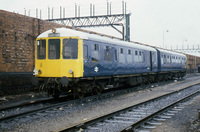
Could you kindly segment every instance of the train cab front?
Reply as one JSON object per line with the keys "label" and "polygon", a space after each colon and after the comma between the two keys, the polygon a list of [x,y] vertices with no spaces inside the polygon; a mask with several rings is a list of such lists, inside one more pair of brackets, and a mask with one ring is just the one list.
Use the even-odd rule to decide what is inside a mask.
{"label": "train cab front", "polygon": [[73,37],[65,36],[65,33],[61,31],[56,31],[56,29],[51,30],[53,31],[47,31],[37,37],[36,41],[35,50],[35,67],[32,73],[36,76],[35,77],[32,81],[35,85],[39,85],[41,89],[47,89],[49,94],[51,94],[54,96],[61,92],[71,91],[69,86],[73,81],[83,76],[83,45],[83,41],[77,37]]}

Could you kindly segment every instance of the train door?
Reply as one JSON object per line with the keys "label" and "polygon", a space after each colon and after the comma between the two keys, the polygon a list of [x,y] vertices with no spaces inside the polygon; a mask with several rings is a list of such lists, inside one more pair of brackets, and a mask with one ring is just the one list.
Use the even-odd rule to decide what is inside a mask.
{"label": "train door", "polygon": [[118,74],[117,71],[118,64],[117,66],[118,62],[118,54],[117,49],[113,47],[112,49],[113,51],[112,50],[113,54],[113,61],[112,66],[113,64],[113,74]]}
{"label": "train door", "polygon": [[100,67],[98,66],[100,66],[99,62],[100,63],[101,54],[100,53],[100,46],[101,45],[97,44],[91,42],[86,41],[84,41],[88,43],[84,45],[84,76],[94,76],[99,73]]}
{"label": "train door", "polygon": [[88,45],[84,45],[83,48],[83,52],[84,66],[84,76],[89,76],[90,74],[90,64],[89,55],[90,57],[88,50]]}
{"label": "train door", "polygon": [[150,71],[152,71],[153,65],[153,61],[152,63],[153,58],[152,60],[153,55],[151,50],[150,52]]}
{"label": "train door", "polygon": [[[87,76],[85,75],[90,76],[96,76],[100,74],[101,64],[100,65],[101,61],[101,49],[100,44],[95,42],[95,43],[88,41],[87,40],[88,47],[87,52],[88,54],[88,58],[84,60],[84,75]],[[86,46],[85,49],[86,51]]]}
{"label": "train door", "polygon": [[112,58],[114,57],[112,57],[113,53],[113,49],[112,51],[113,47],[110,47],[112,46],[105,44],[107,45],[103,45],[102,48],[103,55],[102,58],[102,63],[101,67],[102,67],[101,71],[101,75],[103,72],[103,75],[112,75],[113,73],[113,69],[114,67]]}

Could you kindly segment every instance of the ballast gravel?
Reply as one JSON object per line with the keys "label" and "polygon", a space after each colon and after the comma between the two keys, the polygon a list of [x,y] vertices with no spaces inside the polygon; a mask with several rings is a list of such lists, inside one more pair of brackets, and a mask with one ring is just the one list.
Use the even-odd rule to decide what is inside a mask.
{"label": "ballast gravel", "polygon": [[78,124],[79,123],[92,119],[99,116],[107,114],[132,105],[137,104],[164,94],[181,89],[188,86],[195,84],[200,83],[200,76],[186,76],[184,80],[180,81],[175,81],[172,83],[160,86],[154,87],[156,86],[151,86],[148,88],[133,92],[107,98],[93,101],[88,100],[88,102],[87,103],[83,103],[80,105],[75,105],[63,106],[63,107],[50,110],[49,111],[48,113],[39,113],[38,112],[39,116],[29,116],[13,120],[3,124],[1,123],[0,122],[1,130],[4,131],[16,131],[43,132],[56,131],[69,126]]}
{"label": "ballast gravel", "polygon": [[173,116],[172,117],[172,118],[167,120],[157,127],[156,129],[152,129],[152,131],[150,132],[200,132],[200,119],[198,118],[199,114],[198,109],[200,109],[200,96],[198,96],[198,97],[193,100],[192,100],[191,104],[185,106],[185,108]]}

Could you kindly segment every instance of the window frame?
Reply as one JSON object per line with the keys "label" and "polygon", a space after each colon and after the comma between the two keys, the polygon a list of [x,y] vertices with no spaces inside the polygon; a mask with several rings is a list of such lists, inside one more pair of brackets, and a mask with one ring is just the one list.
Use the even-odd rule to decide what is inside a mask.
{"label": "window frame", "polygon": [[126,63],[125,59],[124,48],[119,48],[120,52],[119,53],[119,63]]}
{"label": "window frame", "polygon": [[[57,60],[61,59],[61,40],[58,38],[54,39],[48,39],[48,46],[47,45],[48,49],[48,59],[51,60]],[[49,43],[49,41],[51,41],[52,40],[59,40],[59,46],[58,47],[60,48],[54,50],[56,51],[55,53],[55,55],[56,53],[55,58],[53,58],[49,55],[51,55],[50,48],[50,46],[53,45]],[[57,54],[57,50],[59,49],[59,51]],[[54,47],[56,45],[54,44],[53,44]],[[58,57],[56,56],[59,55]],[[57,48],[57,44],[56,47]],[[52,49],[51,51],[53,51]]]}
{"label": "window frame", "polygon": [[133,62],[132,50],[130,49],[128,49],[127,51],[127,55],[126,59],[127,57],[127,62],[128,64],[132,64]]}
{"label": "window frame", "polygon": [[104,62],[112,62],[112,47],[107,45],[104,45]]}
{"label": "window frame", "polygon": [[[92,45],[91,52],[91,61],[94,62],[100,62],[101,60],[101,48],[100,44],[93,43]],[[93,56],[96,55],[98,56]]]}
{"label": "window frame", "polygon": [[[88,58],[88,45],[83,45],[83,59],[87,60]],[[87,49],[87,51],[84,50]],[[85,54],[86,52],[86,56]],[[86,58],[85,59],[85,57],[86,57]]]}
{"label": "window frame", "polygon": [[[63,45],[62,43],[62,58],[65,60],[74,59],[78,59],[78,41],[80,41],[76,38],[63,38],[62,41]],[[70,58],[67,58],[67,55],[65,53],[68,49],[65,51],[65,47],[71,48],[71,51],[67,54],[71,54],[68,56]],[[70,41],[77,41],[77,43],[73,44],[70,43]],[[72,49],[76,48],[75,49],[75,50]]]}
{"label": "window frame", "polygon": [[[41,40],[37,40],[37,59],[40,60],[45,60],[47,58],[47,54],[46,56],[47,52],[47,44],[46,43],[47,43],[46,39],[39,39]],[[42,58],[40,57],[41,55],[40,47],[39,48],[38,43],[39,41],[39,46],[41,41],[42,43],[42,46],[41,47],[45,48],[44,53],[44,57]],[[46,42],[44,43],[42,41]],[[43,45],[44,44],[44,47]]]}

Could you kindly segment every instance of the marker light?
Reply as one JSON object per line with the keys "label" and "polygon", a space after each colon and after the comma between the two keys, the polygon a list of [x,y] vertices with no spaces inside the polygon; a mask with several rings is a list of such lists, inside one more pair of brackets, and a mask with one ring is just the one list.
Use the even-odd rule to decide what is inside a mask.
{"label": "marker light", "polygon": [[38,72],[36,68],[34,68],[33,73],[33,75],[38,75]]}
{"label": "marker light", "polygon": [[71,70],[69,70],[69,73],[72,74],[74,72]]}
{"label": "marker light", "polygon": [[56,33],[56,29],[52,29],[52,33]]}

